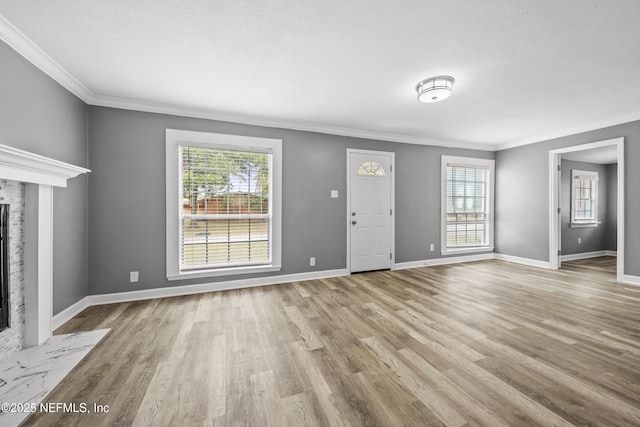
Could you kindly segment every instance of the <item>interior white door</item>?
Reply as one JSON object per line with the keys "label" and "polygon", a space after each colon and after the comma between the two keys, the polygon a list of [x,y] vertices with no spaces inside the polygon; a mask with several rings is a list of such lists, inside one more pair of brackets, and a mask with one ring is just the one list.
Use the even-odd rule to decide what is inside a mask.
{"label": "interior white door", "polygon": [[391,267],[391,163],[391,155],[359,152],[349,152],[349,172],[350,186],[349,203],[350,211],[348,216],[350,235],[350,271],[354,272],[387,269]]}

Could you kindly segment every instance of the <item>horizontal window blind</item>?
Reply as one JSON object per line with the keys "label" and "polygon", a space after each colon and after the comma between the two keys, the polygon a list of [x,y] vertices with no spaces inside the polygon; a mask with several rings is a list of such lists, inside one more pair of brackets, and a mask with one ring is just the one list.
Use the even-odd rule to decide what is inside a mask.
{"label": "horizontal window blind", "polygon": [[490,220],[489,209],[489,169],[482,167],[461,166],[450,164],[447,167],[446,204],[446,245],[450,248],[481,247],[489,245]]}
{"label": "horizontal window blind", "polygon": [[572,223],[593,223],[597,222],[597,196],[598,176],[597,172],[583,171],[574,170],[572,173],[573,178],[572,199]]}
{"label": "horizontal window blind", "polygon": [[180,254],[180,267],[182,271],[226,267],[270,264],[272,260],[272,211],[271,180],[272,154],[263,152],[243,151],[187,146],[180,146],[181,159]]}

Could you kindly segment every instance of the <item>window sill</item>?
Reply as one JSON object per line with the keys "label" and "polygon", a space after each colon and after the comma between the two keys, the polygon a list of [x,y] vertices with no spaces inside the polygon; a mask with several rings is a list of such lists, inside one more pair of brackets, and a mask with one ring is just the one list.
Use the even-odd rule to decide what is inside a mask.
{"label": "window sill", "polygon": [[461,248],[444,248],[441,250],[441,254],[446,256],[447,255],[467,254],[472,253],[492,252],[495,248],[492,246],[482,246],[484,247]]}
{"label": "window sill", "polygon": [[592,223],[570,223],[570,228],[580,228],[599,227],[597,226],[601,223],[599,222],[596,222]]}
{"label": "window sill", "polygon": [[264,266],[236,267],[230,268],[223,268],[212,270],[201,270],[178,273],[168,273],[166,278],[170,281],[200,278],[225,276],[260,273],[276,271],[282,270],[280,265],[266,265]]}

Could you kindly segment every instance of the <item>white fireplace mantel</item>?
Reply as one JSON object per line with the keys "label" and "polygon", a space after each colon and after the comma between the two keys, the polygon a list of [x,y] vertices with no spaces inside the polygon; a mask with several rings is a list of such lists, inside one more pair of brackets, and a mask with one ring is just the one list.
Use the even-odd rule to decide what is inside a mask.
{"label": "white fireplace mantel", "polygon": [[91,170],[0,144],[0,179],[16,181],[25,183],[25,336],[25,346],[41,345],[51,336],[53,311],[52,303],[53,269],[53,187],[66,187],[69,179]]}
{"label": "white fireplace mantel", "polygon": [[90,170],[43,156],[0,144],[0,179],[12,180],[26,183],[41,184],[59,187],[66,187],[68,179],[75,177],[83,173],[91,172]]}

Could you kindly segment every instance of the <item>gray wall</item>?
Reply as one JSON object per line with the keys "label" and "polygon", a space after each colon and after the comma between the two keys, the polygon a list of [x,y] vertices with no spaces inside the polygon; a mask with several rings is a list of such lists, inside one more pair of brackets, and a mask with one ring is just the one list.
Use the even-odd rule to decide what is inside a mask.
{"label": "gray wall", "polygon": [[[164,129],[171,128],[281,138],[284,142],[283,270],[277,274],[345,268],[346,148],[361,148],[396,152],[396,263],[440,257],[439,252],[428,252],[428,244],[440,248],[440,154],[494,158],[494,153],[394,143],[287,130],[87,106],[0,41],[0,142],[94,170],[91,174],[70,180],[68,189],[56,189],[54,193],[54,314],[88,295],[213,281],[213,279],[171,282],[165,279],[164,192]],[[640,162],[640,121],[496,152],[496,252],[548,262],[548,150],[622,136],[626,138],[626,213],[640,210],[640,168],[630,167]],[[640,216],[626,214],[626,274],[640,275],[640,264],[632,261],[640,259]],[[128,271],[141,271],[140,283],[128,284]],[[340,190],[340,199],[329,199],[330,189]],[[317,257],[317,267],[308,267],[309,256]],[[308,227],[311,218],[315,227]]]}
{"label": "gray wall", "polygon": [[[1,41],[0,44],[0,143],[8,145],[87,168],[87,106]],[[69,181],[67,189],[54,189],[54,223],[53,308],[55,314],[88,295],[88,283],[87,176],[80,176]]]}
{"label": "gray wall", "polygon": [[[564,160],[563,158],[561,171],[561,245],[563,255],[607,250],[607,234],[610,230],[609,196],[608,191],[617,192],[616,180],[614,180],[613,187],[609,184],[608,165]],[[571,215],[571,174],[573,169],[598,172],[598,220],[600,224],[596,227],[582,227],[574,228],[570,227]],[[578,244],[578,238],[582,240]]]}
{"label": "gray wall", "polygon": [[[282,271],[272,274],[285,274],[346,268],[346,148],[355,148],[396,152],[396,263],[440,257],[440,158],[441,154],[493,158],[494,152],[463,150],[387,142],[281,129],[277,129],[99,107],[89,107],[91,172],[89,180],[90,274],[90,294],[100,294],[244,278],[240,276],[185,280],[169,282],[166,278],[165,247],[165,128],[171,128],[283,139],[283,236]],[[140,271],[140,282],[129,284],[129,271]],[[339,190],[339,199],[330,199],[331,189]],[[316,267],[309,267],[310,256],[316,257]],[[429,243],[435,244],[436,252],[428,252]]]}
{"label": "gray wall", "polygon": [[609,164],[607,167],[607,183],[606,196],[607,210],[606,233],[604,250],[617,251],[617,177],[618,169],[617,164]]}
{"label": "gray wall", "polygon": [[640,276],[640,265],[637,261],[640,257],[640,216],[628,214],[640,210],[640,167],[635,167],[640,161],[640,121],[629,123],[496,152],[496,252],[503,254],[543,261],[549,261],[549,229],[548,218],[549,178],[548,174],[549,150],[625,136],[625,194],[625,274]]}

